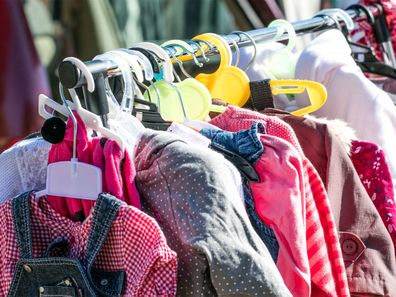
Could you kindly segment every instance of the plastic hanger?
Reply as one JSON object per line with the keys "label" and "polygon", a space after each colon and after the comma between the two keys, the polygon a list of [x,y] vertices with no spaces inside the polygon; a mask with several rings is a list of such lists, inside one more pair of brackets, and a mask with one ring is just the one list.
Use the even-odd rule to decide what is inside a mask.
{"label": "plastic hanger", "polygon": [[[107,52],[100,55],[95,56],[93,60],[109,60],[114,62],[118,67],[121,71],[125,87],[124,89],[123,96],[121,102],[121,111],[128,112],[126,113],[131,113],[134,99],[135,95],[134,96],[133,78],[130,69],[129,61],[128,61],[118,54],[114,52]],[[107,78],[105,81],[106,85],[107,94],[109,98],[111,98],[114,103],[118,105],[118,102],[115,97],[111,90],[109,83]],[[139,67],[139,65],[136,66]]]}
{"label": "plastic hanger", "polygon": [[[75,106],[75,110],[79,115],[84,122],[87,127],[102,134],[105,137],[115,140],[119,146],[123,153],[125,148],[124,141],[118,134],[104,127],[101,120],[99,116],[83,108],[80,101],[79,97],[74,89],[68,89],[70,95],[73,102]],[[72,59],[66,58],[66,59],[72,63],[85,75],[87,70],[88,78],[86,78],[88,84],[90,75],[91,77],[92,75],[87,68],[84,72],[83,68],[87,66],[81,61],[73,57]],[[95,84],[93,84],[93,88],[88,85],[88,90],[90,89],[93,91],[95,88]],[[79,68],[82,67],[82,69]]]}
{"label": "plastic hanger", "polygon": [[355,4],[348,7],[348,9],[360,10],[364,12],[367,17],[367,21],[372,28],[374,36],[381,49],[384,64],[388,65],[392,67],[396,67],[396,59],[394,51],[392,44],[392,37],[384,13],[384,9],[381,3],[372,3],[371,5],[375,6],[379,12],[376,18],[366,6],[359,4]]}
{"label": "plastic hanger", "polygon": [[286,94],[299,94],[306,91],[310,102],[309,106],[291,112],[293,115],[300,116],[314,112],[319,109],[323,106],[327,99],[327,91],[323,85],[317,82],[306,80],[270,80],[270,84],[273,95]]}
{"label": "plastic hanger", "polygon": [[78,69],[84,76],[86,80],[86,83],[88,91],[92,93],[95,89],[95,82],[92,74],[89,70],[87,66],[80,60],[74,57],[67,57],[62,60],[64,61],[68,61],[74,64]]}
{"label": "plastic hanger", "polygon": [[163,62],[162,69],[163,71],[158,78],[160,80],[162,79],[169,83],[173,83],[174,79],[172,68],[173,69],[172,63],[169,57],[164,49],[163,49],[159,46],[153,43],[147,42],[142,42],[140,43],[134,44],[133,47],[138,47],[143,48],[152,52],[156,54]]}
{"label": "plastic hanger", "polygon": [[[144,74],[144,79],[152,85],[156,94],[158,101],[159,99],[159,93],[155,86],[153,86],[154,73],[153,68],[149,59],[141,52],[137,50],[125,49],[118,49],[131,55],[136,58]],[[141,87],[148,92],[148,96],[151,103],[152,94],[148,87],[141,80],[140,82],[139,77],[136,83]],[[140,92],[140,88],[136,88],[135,93],[141,98],[143,98],[143,96]]]}
{"label": "plastic hanger", "polygon": [[[187,114],[188,120],[205,120],[211,111],[217,111],[219,112],[224,111],[224,107],[217,108],[219,107],[212,104],[211,100],[212,98],[207,88],[201,83],[189,75],[185,70],[182,62],[177,59],[170,49],[169,53],[173,59],[179,66],[181,70],[187,78],[181,81],[176,72],[175,76],[179,82],[174,83],[182,95],[184,107]],[[162,104],[161,113],[166,120],[171,120],[181,122],[184,120],[184,115],[182,110],[181,110],[178,102],[172,98],[172,89],[170,89],[168,85],[159,83],[158,87],[162,95]],[[161,45],[167,50],[166,46],[171,46],[178,51],[175,53],[181,55],[186,51],[192,55],[194,60],[198,64],[194,51],[190,45],[183,41],[172,40]]]}
{"label": "plastic hanger", "polygon": [[69,89],[69,92],[73,101],[76,105],[76,109],[75,109],[86,125],[89,128],[100,133],[103,136],[115,140],[119,146],[122,152],[124,152],[125,147],[123,139],[117,134],[107,128],[104,127],[101,120],[99,116],[83,108],[82,107],[80,101],[76,92],[74,89]]}
{"label": "plastic hanger", "polygon": [[234,66],[231,66],[232,55],[230,54],[231,50],[228,44],[221,36],[210,33],[199,35],[193,38],[193,40],[204,40],[216,46],[217,49],[220,55],[220,64],[218,68],[214,73],[208,74],[200,74],[196,76],[196,79],[205,85],[209,90],[212,98],[216,98],[234,105],[243,106],[250,96],[249,79],[246,74],[240,69]]}
{"label": "plastic hanger", "polygon": [[[346,39],[352,50],[351,54],[354,60],[359,67],[363,72],[375,74],[384,76],[396,79],[396,69],[384,63],[377,58],[372,48],[365,45],[359,44],[351,41],[349,37],[349,32],[348,28],[351,28],[351,26],[341,26],[337,17],[337,16],[341,18],[347,25],[351,20],[350,16],[343,13],[338,15],[330,14],[319,14],[316,16],[321,16],[325,15],[333,20],[336,26],[344,35]],[[349,9],[360,10],[366,14],[368,24],[374,25],[375,21],[374,16],[368,8],[364,6],[359,4],[355,4],[347,8]]]}
{"label": "plastic hanger", "polygon": [[[161,106],[161,102],[162,98],[170,98],[174,101],[178,101],[183,114],[183,118],[182,122],[186,122],[189,120],[186,112],[184,104],[182,95],[178,89],[177,85],[173,84],[174,77],[173,72],[173,65],[170,58],[168,54],[161,46],[147,42],[135,44],[133,48],[142,48],[149,51],[151,53],[145,52],[146,56],[152,59],[154,55],[158,57],[162,62],[162,67],[157,76],[155,74],[155,82],[151,87],[155,86],[158,91],[159,95],[158,106],[159,111],[165,120],[168,120],[165,115],[162,111]],[[153,61],[152,65],[155,65]],[[177,98],[174,98],[176,94]]]}
{"label": "plastic hanger", "polygon": [[[211,60],[206,56],[205,52],[198,41],[189,40],[188,42],[187,40],[187,44],[194,44],[197,48],[198,46],[198,52],[201,53],[202,57],[203,58],[205,62],[209,62]],[[205,42],[206,41],[200,41],[203,42],[206,44],[210,44]]]}
{"label": "plastic hanger", "polygon": [[290,22],[282,19],[278,19],[271,22],[268,26],[268,28],[276,28],[277,30],[276,36],[274,37],[274,41],[281,36],[286,32],[287,32],[289,38],[288,43],[285,47],[278,50],[271,54],[268,61],[269,70],[273,76],[279,79],[293,79],[295,76],[295,70],[297,62],[297,56],[291,51],[294,49],[296,42],[296,38],[297,36],[293,26]]}
{"label": "plastic hanger", "polygon": [[51,163],[47,167],[46,189],[35,193],[35,197],[37,198],[48,195],[64,197],[85,199],[92,200],[96,200],[102,191],[102,173],[101,169],[90,164],[79,162],[76,154],[77,134],[77,121],[63,94],[63,89],[59,83],[60,89],[60,95],[65,107],[66,107],[73,122],[73,156],[70,161],[66,161]]}
{"label": "plastic hanger", "polygon": [[316,17],[324,15],[326,15],[336,19],[338,24],[338,18],[342,20],[346,26],[347,30],[349,31],[353,30],[355,25],[353,20],[351,17],[345,10],[337,8],[332,8],[328,9],[324,9],[319,11],[315,16]]}
{"label": "plastic hanger", "polygon": [[[67,119],[70,114],[66,105],[63,105],[58,103],[44,94],[39,94],[39,100],[38,109],[39,115],[45,119],[48,119],[54,116],[53,114],[48,111],[48,107],[52,109],[62,115]],[[95,89],[95,84],[94,79],[92,74],[84,63],[80,60],[74,57],[67,57],[62,61],[69,61],[77,66],[78,70],[83,74],[86,80],[88,92],[93,92]],[[75,110],[76,106],[71,101],[68,106]]]}
{"label": "plastic hanger", "polygon": [[[130,67],[135,75],[137,80],[135,81],[132,76],[132,81],[133,94],[138,98],[143,98],[143,95],[137,85],[138,84],[147,91],[150,99],[151,99],[151,93],[147,86],[143,84],[145,77],[144,79],[142,65],[143,65],[147,80],[149,81],[153,79],[153,70],[151,66],[150,61],[141,53],[137,51],[120,49],[115,51],[111,51],[108,53],[113,53],[124,58],[128,61]],[[127,110],[123,110],[130,114],[132,110],[132,103],[129,102],[129,106]]]}
{"label": "plastic hanger", "polygon": [[[134,89],[138,89],[134,82],[130,66],[132,63],[132,67],[137,68],[137,72],[140,72],[139,78],[143,81],[143,75],[141,67],[137,62],[137,60],[133,60],[133,64],[128,54],[124,52],[111,51],[94,58],[97,59],[107,59],[112,60],[118,65],[121,70],[124,83],[123,96],[120,108],[107,80],[107,91],[108,97],[113,99],[108,102],[109,106],[108,123],[110,129],[118,135],[122,135],[123,142],[128,145],[129,152],[133,153],[135,146],[138,142],[142,133],[144,132],[145,128],[143,124],[138,119],[132,115],[133,103],[135,94]],[[126,56],[129,60],[125,59]]]}
{"label": "plastic hanger", "polygon": [[[132,85],[134,97],[143,98],[143,96],[140,90],[137,85],[138,84],[147,90],[148,89],[143,83],[145,78],[144,75],[144,71],[142,65],[146,67],[145,61],[141,60],[141,58],[134,54],[130,53],[130,50],[119,49],[114,51],[110,51],[110,53],[114,53],[120,56],[128,61],[130,68],[132,72],[136,77],[136,82],[132,74]],[[129,109],[125,112],[131,113],[133,108],[132,103]],[[135,51],[136,53],[141,54],[140,52]],[[151,93],[149,93],[150,99],[151,97]],[[148,60],[146,61],[150,64]],[[152,73],[152,68],[151,71]]]}
{"label": "plastic hanger", "polygon": [[[58,103],[44,94],[40,94],[39,96],[38,111],[39,114],[42,118],[47,119],[54,117],[54,114],[47,109],[52,109],[52,111],[55,111],[62,115],[66,118],[70,115],[66,106]],[[75,105],[71,102],[70,101],[69,106],[69,107],[74,110],[75,110]]]}
{"label": "plastic hanger", "polygon": [[[286,95],[302,93],[306,90],[308,94],[311,105],[295,111],[291,113],[295,115],[299,115],[299,116],[316,111],[326,102],[327,96],[327,92],[324,86],[317,82],[305,80],[295,80],[290,79],[286,80],[269,80],[272,95],[278,95],[282,94]],[[247,68],[254,63],[257,56],[257,45],[252,37],[248,33],[237,31],[230,34],[237,34],[238,36],[244,34],[250,41],[254,49],[252,58],[249,62],[246,67]]]}
{"label": "plastic hanger", "polygon": [[[240,35],[244,35],[245,36],[249,39],[251,43],[254,48],[254,53],[252,58],[247,65],[243,68],[240,68],[244,71],[247,71],[255,61],[256,60],[257,52],[257,46],[254,40],[248,33],[241,31],[234,31],[230,33],[236,35],[240,38]],[[239,67],[239,57],[240,53],[238,45],[236,43],[236,47],[238,48],[237,52],[237,56],[236,61],[238,61],[235,66]]]}

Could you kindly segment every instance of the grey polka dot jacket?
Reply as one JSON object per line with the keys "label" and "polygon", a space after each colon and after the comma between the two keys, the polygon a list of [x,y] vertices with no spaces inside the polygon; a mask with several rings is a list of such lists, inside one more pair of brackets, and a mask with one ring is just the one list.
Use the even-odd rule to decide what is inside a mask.
{"label": "grey polka dot jacket", "polygon": [[291,296],[282,279],[266,247],[252,227],[237,188],[232,181],[231,173],[222,156],[208,149],[189,145],[171,133],[148,130],[144,133],[135,153],[136,183],[141,196],[142,209],[156,219],[164,232],[170,247],[178,254],[178,275],[177,296]]}

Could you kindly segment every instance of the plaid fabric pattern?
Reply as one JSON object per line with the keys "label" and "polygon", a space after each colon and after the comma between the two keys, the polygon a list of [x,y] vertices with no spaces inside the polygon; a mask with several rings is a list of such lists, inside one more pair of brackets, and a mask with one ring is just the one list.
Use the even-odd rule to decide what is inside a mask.
{"label": "plaid fabric pattern", "polygon": [[[151,217],[131,206],[123,205],[114,221],[107,238],[95,261],[94,266],[105,271],[125,270],[126,274],[123,296],[174,296],[176,292],[177,264],[176,254],[167,245],[166,240],[156,221]],[[50,207],[45,199],[36,199],[31,196],[31,220],[33,244],[33,257],[41,257],[48,246],[55,238],[62,237],[68,241],[70,246],[69,257],[82,260],[84,256],[92,221],[93,211],[84,222],[74,222],[58,214]],[[6,296],[11,284],[14,270],[20,254],[11,216],[11,200],[0,206],[0,223],[2,227],[0,231],[0,296]]]}
{"label": "plaid fabric pattern", "polygon": [[252,111],[232,106],[229,106],[225,112],[210,122],[222,129],[233,132],[248,128],[256,121],[260,121],[264,123],[266,129],[266,133],[286,140],[296,148],[302,157],[304,168],[303,183],[304,183],[306,206],[306,218],[307,252],[309,261],[312,284],[315,284],[312,296],[350,296],[342,254],[336,227],[325,188],[316,170],[310,162],[305,156],[294,132],[289,125],[276,117],[272,116],[268,116]]}

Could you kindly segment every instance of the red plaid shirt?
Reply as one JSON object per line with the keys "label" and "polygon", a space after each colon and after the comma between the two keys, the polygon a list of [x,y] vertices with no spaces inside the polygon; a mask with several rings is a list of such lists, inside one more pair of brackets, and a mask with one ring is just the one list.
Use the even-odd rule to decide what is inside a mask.
{"label": "red plaid shirt", "polygon": [[[126,274],[123,296],[174,296],[176,292],[177,264],[176,254],[167,245],[166,240],[156,221],[152,218],[132,206],[122,205],[113,223],[106,240],[94,263],[96,268],[106,271],[115,271],[124,270]],[[79,222],[74,222],[56,213],[48,204],[45,198],[37,199],[31,197],[31,223],[33,243],[33,257],[41,257],[48,246],[52,241],[59,237],[66,239],[69,243],[70,258],[83,259],[93,216],[93,211],[83,223]],[[20,253],[11,215],[11,200],[0,206],[0,258],[0,296],[6,296],[10,287],[16,264],[20,257]]]}
{"label": "red plaid shirt", "polygon": [[233,106],[228,106],[228,109],[222,114],[212,120],[211,123],[222,129],[229,131],[237,131],[250,128],[255,121],[259,121],[265,123],[266,133],[283,139],[292,144],[298,151],[302,157],[304,170],[303,180],[304,184],[306,205],[306,228],[307,252],[309,263],[312,283],[314,284],[312,292],[312,296],[333,296],[341,297],[350,296],[344,263],[335,222],[331,211],[330,204],[324,185],[317,172],[311,163],[305,156],[294,132],[290,126],[276,117],[264,115],[250,110],[238,108]]}

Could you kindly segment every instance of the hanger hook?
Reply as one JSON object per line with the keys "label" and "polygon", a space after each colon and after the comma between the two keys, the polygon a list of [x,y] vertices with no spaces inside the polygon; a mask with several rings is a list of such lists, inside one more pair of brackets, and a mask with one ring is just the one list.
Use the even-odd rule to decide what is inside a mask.
{"label": "hanger hook", "polygon": [[75,116],[72,111],[67,102],[67,100],[64,95],[64,90],[63,86],[59,81],[59,91],[61,99],[65,105],[67,110],[69,112],[73,122],[73,150],[72,155],[73,153],[73,159],[76,159],[76,152],[77,134],[77,120]]}
{"label": "hanger hook", "polygon": [[85,63],[83,63],[80,59],[73,57],[67,57],[62,60],[64,61],[68,61],[70,62],[78,68],[84,76],[86,80],[87,84],[87,87],[88,91],[92,93],[95,89],[95,84],[94,79],[92,74],[89,70]]}
{"label": "hanger hook", "polygon": [[194,44],[197,48],[198,46],[199,51],[201,52],[202,56],[205,61],[205,62],[209,62],[211,60],[206,56],[205,52],[199,43],[199,42],[191,40],[186,43],[190,44]]}
{"label": "hanger hook", "polygon": [[345,24],[348,31],[348,32],[354,29],[354,24],[353,20],[349,14],[345,11],[341,9],[337,8],[333,8],[329,9],[324,9],[318,12],[319,15],[324,15],[333,16],[337,19],[340,18]]}
{"label": "hanger hook", "polygon": [[286,20],[282,19],[277,19],[273,21],[268,25],[268,28],[275,28],[277,31],[275,38],[275,39],[283,35],[286,31],[288,35],[289,41],[286,47],[290,52],[294,47],[295,47],[297,35],[294,28],[292,24]]}
{"label": "hanger hook", "polygon": [[227,36],[222,36],[228,41],[226,42],[230,42],[235,49],[236,56],[235,61],[235,62],[234,66],[238,67],[240,60],[240,51],[239,46],[238,46],[236,41],[234,39],[230,38]]}
{"label": "hanger hook", "polygon": [[162,62],[162,68],[163,72],[161,73],[160,78],[163,79],[168,82],[173,82],[174,78],[172,69],[173,65],[169,56],[167,52],[160,46],[151,42],[139,42],[141,43],[134,44],[133,47],[139,47],[149,51],[153,53],[153,55],[159,57],[159,58]]}
{"label": "hanger hook", "polygon": [[200,67],[203,67],[203,63],[199,62],[196,56],[195,52],[188,49],[184,46],[180,44],[172,43],[170,44],[166,44],[166,47],[178,47],[182,49],[185,52],[191,55],[193,59],[195,64]]}
{"label": "hanger hook", "polygon": [[[134,79],[131,70],[129,62],[122,55],[121,57],[121,52],[110,51],[103,54],[95,56],[93,60],[109,60],[114,62],[118,67],[121,72],[124,83],[123,93],[122,98],[120,109],[125,112],[131,113],[133,108],[133,103],[135,96],[134,83]],[[108,96],[112,99],[113,102],[119,105],[117,100],[111,90],[108,77],[105,80],[105,85]]]}
{"label": "hanger hook", "polygon": [[[205,44],[209,50],[211,52],[215,50],[215,46],[208,42],[208,41],[201,39],[195,39],[192,41],[196,41],[196,42]],[[208,59],[209,61],[209,58]]]}
{"label": "hanger hook", "polygon": [[184,118],[184,121],[189,121],[185,108],[183,100],[181,93],[179,89],[176,85],[172,83],[169,83],[165,82],[168,84],[173,88],[176,90],[178,97],[182,110]]}
{"label": "hanger hook", "polygon": [[153,88],[156,94],[158,104],[157,108],[158,106],[158,110],[159,112],[161,111],[161,107],[160,103],[161,99],[160,92],[159,92],[157,87],[156,86],[153,81],[149,81],[150,84]]}
{"label": "hanger hook", "polygon": [[375,18],[371,11],[365,6],[361,4],[353,4],[348,7],[347,10],[350,9],[357,11],[361,10],[362,11],[363,11],[366,16],[368,23],[372,25],[375,23]]}
{"label": "hanger hook", "polygon": [[[182,61],[179,60],[172,51],[172,50],[167,48],[167,46],[165,47],[169,52],[169,53],[171,56],[176,62],[179,65],[180,69],[185,76],[189,78],[192,78],[185,69]],[[179,76],[174,69],[174,74],[179,83],[181,80]]]}
{"label": "hanger hook", "polygon": [[[179,66],[183,73],[184,73],[182,68],[184,68],[181,62],[181,61],[178,60],[175,55],[172,51],[173,50],[171,50],[166,47],[165,48],[167,51],[168,49],[169,54],[175,61]],[[173,68],[174,76],[175,76],[177,81],[180,82],[181,82],[181,80],[174,67]]]}
{"label": "hanger hook", "polygon": [[248,33],[241,31],[234,31],[230,33],[236,35],[237,35],[240,40],[238,41],[241,41],[240,35],[243,35],[247,37],[250,41],[254,48],[254,53],[252,58],[248,64],[248,65],[242,70],[247,71],[256,60],[257,54],[257,45],[254,39]]}
{"label": "hanger hook", "polygon": [[[158,54],[151,50],[147,49],[143,47],[132,47],[132,51],[139,53],[141,53],[148,61],[150,65],[151,69],[153,73],[153,79],[154,77],[154,66],[150,63],[155,63],[156,68],[160,69],[160,66],[158,62],[158,60],[164,62],[165,62]],[[161,110],[161,98],[160,93],[157,88],[153,80],[148,80],[148,81],[150,85],[154,90],[156,94],[157,100],[157,106],[159,113]],[[135,49],[140,49],[145,52],[144,53],[137,50]],[[149,55],[152,59],[147,58]],[[149,94],[149,101],[151,96]],[[172,69],[173,71],[173,67],[172,65]]]}

